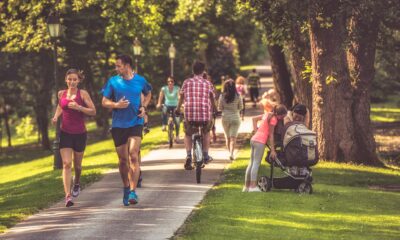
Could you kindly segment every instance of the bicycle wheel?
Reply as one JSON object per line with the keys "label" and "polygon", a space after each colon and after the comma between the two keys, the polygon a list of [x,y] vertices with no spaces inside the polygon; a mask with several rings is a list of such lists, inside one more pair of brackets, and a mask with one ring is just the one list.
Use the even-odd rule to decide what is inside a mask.
{"label": "bicycle wheel", "polygon": [[195,138],[194,143],[194,148],[193,148],[196,171],[196,179],[197,183],[201,183],[201,170],[203,166],[203,161],[202,146],[201,139],[199,138]]}
{"label": "bicycle wheel", "polygon": [[173,143],[174,135],[173,137],[174,127],[172,122],[169,122],[168,127],[168,134],[169,144],[169,148],[172,148],[173,147]]}

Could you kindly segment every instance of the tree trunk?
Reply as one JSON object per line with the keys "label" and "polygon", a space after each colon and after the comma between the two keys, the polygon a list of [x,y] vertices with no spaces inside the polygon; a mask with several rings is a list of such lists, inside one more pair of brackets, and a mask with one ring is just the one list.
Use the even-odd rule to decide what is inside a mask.
{"label": "tree trunk", "polygon": [[[49,137],[48,133],[49,119],[49,108],[51,109],[52,104],[51,103],[52,90],[52,86],[54,86],[53,67],[46,68],[42,75],[38,76],[41,82],[40,88],[38,92],[37,100],[34,107],[36,111],[36,118],[38,122],[38,125],[41,137],[41,144],[44,149],[49,150],[51,149]],[[51,62],[52,58],[49,52],[43,51],[40,53],[40,57],[43,62]]]}
{"label": "tree trunk", "polygon": [[295,92],[294,101],[296,103],[301,103],[307,106],[311,115],[312,105],[312,85],[308,78],[303,78],[302,73],[305,69],[305,66],[308,61],[310,61],[310,48],[307,44],[302,38],[299,25],[294,24],[292,31],[292,40],[288,43],[289,61],[290,66],[291,74],[294,84],[294,94]]}
{"label": "tree trunk", "polygon": [[4,117],[4,121],[7,135],[8,141],[8,147],[12,147],[11,132],[9,124],[8,113],[7,108],[5,103],[3,106]]}
{"label": "tree trunk", "polygon": [[276,90],[280,96],[281,102],[283,104],[288,108],[292,106],[293,98],[293,93],[290,81],[290,74],[289,74],[282,47],[277,45],[268,46],[268,50],[271,58],[271,64],[274,82],[274,85]]}
{"label": "tree trunk", "polygon": [[2,121],[2,117],[0,114],[0,151],[2,150],[2,146],[3,132]]}
{"label": "tree trunk", "polygon": [[49,125],[48,118],[48,111],[47,107],[42,107],[45,106],[51,106],[50,101],[51,103],[50,99],[45,99],[49,97],[42,96],[38,98],[38,106],[34,108],[37,110],[35,111],[37,115],[36,118],[38,122],[38,126],[41,137],[41,144],[43,148],[44,149],[49,150],[51,149],[50,142],[48,134],[48,123]]}
{"label": "tree trunk", "polygon": [[375,73],[374,65],[376,45],[379,23],[378,17],[373,13],[374,9],[368,11],[364,11],[354,8],[349,24],[350,44],[347,54],[347,58],[354,90],[353,115],[355,128],[357,132],[355,139],[358,149],[354,162],[372,165],[382,165],[377,156],[376,151],[376,145],[371,124],[370,115],[370,89]]}
{"label": "tree trunk", "polygon": [[344,48],[346,33],[345,19],[340,13],[338,1],[332,0],[323,1],[317,0],[311,0],[309,12],[310,26],[310,36],[313,86],[312,85],[313,97],[313,114],[312,118],[313,128],[318,134],[318,147],[320,158],[331,161],[342,162],[349,162],[355,159],[355,155],[357,147],[354,137],[354,130],[352,110],[353,94],[349,77]]}

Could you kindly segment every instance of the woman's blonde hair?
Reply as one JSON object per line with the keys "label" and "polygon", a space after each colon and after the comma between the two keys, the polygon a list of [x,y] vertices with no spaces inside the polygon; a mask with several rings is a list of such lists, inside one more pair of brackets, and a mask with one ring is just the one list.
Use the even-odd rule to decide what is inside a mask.
{"label": "woman's blonde hair", "polygon": [[238,78],[237,76],[236,83],[237,84],[244,84],[245,82],[245,81],[244,77],[240,76]]}

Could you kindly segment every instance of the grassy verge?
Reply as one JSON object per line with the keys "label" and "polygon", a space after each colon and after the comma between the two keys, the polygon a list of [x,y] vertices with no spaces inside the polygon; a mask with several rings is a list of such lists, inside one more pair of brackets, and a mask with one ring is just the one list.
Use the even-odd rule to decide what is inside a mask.
{"label": "grassy verge", "polygon": [[[199,207],[186,222],[174,239],[363,239],[397,239],[400,235],[400,193],[375,190],[370,189],[368,185],[391,184],[400,183],[400,171],[393,169],[385,169],[324,162],[319,163],[314,169],[314,195],[300,195],[288,190],[276,190],[266,193],[242,193],[244,174],[250,152],[248,145],[241,153],[238,159],[225,171],[223,182],[209,191]],[[264,162],[259,172],[267,174],[269,169]]]}
{"label": "grassy verge", "polygon": [[[62,185],[61,170],[53,170],[53,156],[50,151],[46,151],[36,148],[27,148],[22,151],[3,153],[0,158],[0,233],[14,225],[18,222],[41,209],[49,206],[53,203],[62,199],[64,196]],[[106,141],[92,137],[97,135],[93,132],[89,134],[89,140],[83,161],[83,167],[81,183],[84,186],[101,178],[102,174],[109,170],[117,167],[117,156],[110,136]],[[142,145],[142,154],[146,154],[150,150],[155,148],[160,144],[165,142],[165,138],[160,138],[161,131],[161,127],[152,127],[150,133],[144,137]]]}
{"label": "grassy verge", "polygon": [[393,103],[386,103],[384,104],[372,104],[371,111],[371,120],[377,122],[389,122],[400,121],[400,107]]}

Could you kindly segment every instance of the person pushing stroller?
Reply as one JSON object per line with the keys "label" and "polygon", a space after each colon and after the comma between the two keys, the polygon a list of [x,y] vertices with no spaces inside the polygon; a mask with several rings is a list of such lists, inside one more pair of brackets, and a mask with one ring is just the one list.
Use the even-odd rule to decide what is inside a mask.
{"label": "person pushing stroller", "polygon": [[[258,182],[258,187],[263,191],[268,191],[272,188],[283,189],[292,189],[300,193],[312,193],[312,171],[310,167],[318,163],[318,155],[316,137],[316,133],[308,129],[306,125],[308,110],[303,104],[296,104],[283,120],[283,129],[280,141],[278,136],[274,137],[277,143],[274,147],[275,152],[273,156],[267,155],[266,159],[271,165],[270,177],[265,176],[261,177]],[[278,167],[287,175],[286,177],[274,178],[273,175],[274,167]],[[279,134],[279,130],[277,128],[274,134]],[[276,128],[280,125],[278,122]]]}

